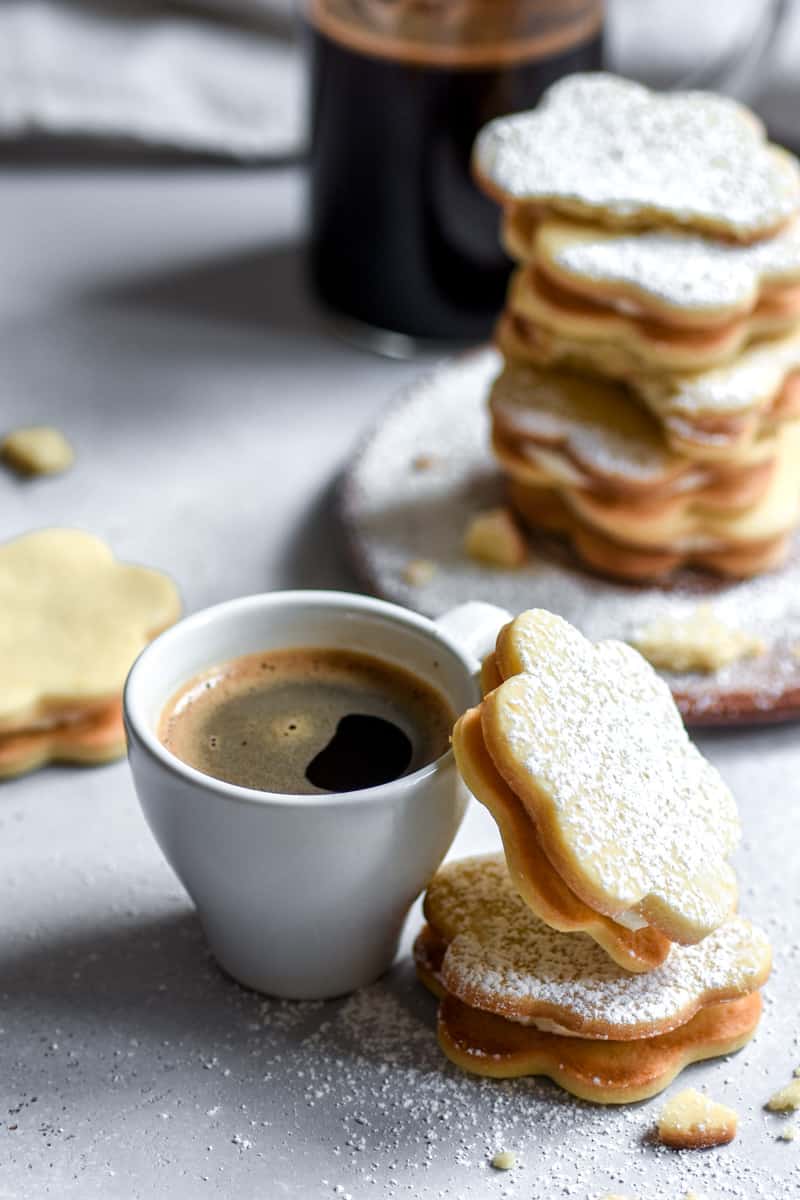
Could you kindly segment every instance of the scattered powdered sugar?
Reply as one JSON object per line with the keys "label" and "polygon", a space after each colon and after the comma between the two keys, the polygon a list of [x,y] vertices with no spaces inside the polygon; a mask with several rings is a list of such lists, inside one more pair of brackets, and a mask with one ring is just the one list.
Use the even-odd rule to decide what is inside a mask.
{"label": "scattered powdered sugar", "polygon": [[[793,990],[800,958],[797,922],[800,904],[790,897],[796,866],[800,810],[775,814],[755,796],[761,840],[746,875],[785,841],[782,868],[760,884],[757,896],[779,950],[779,968],[767,991],[763,1029],[743,1052],[728,1059],[691,1067],[678,1085],[707,1088],[742,1114],[739,1138],[725,1153],[676,1156],[648,1138],[662,1099],[622,1108],[596,1106],[575,1100],[545,1079],[493,1080],[467,1075],[448,1062],[436,1043],[436,1002],[418,982],[406,956],[379,982],[345,999],[323,1003],[268,1000],[233,983],[210,961],[197,919],[176,892],[174,916],[166,908],[160,874],[121,874],[117,854],[103,862],[103,871],[124,887],[126,913],[75,941],[39,936],[35,925],[20,936],[26,958],[8,954],[0,1045],[4,1046],[6,1111],[1,1113],[5,1168],[21,1179],[15,1195],[244,1197],[301,1200],[528,1200],[551,1195],[563,1200],[590,1200],[615,1191],[645,1200],[676,1200],[690,1189],[716,1200],[797,1200],[796,1148],[774,1137],[785,1119],[759,1109],[799,1059]],[[489,1165],[494,1154],[512,1148],[519,1159],[515,1171],[497,1176]],[[767,780],[760,764],[757,778],[767,788],[779,768],[773,759]],[[75,897],[54,866],[59,895]],[[98,893],[86,892],[96,921]],[[55,1007],[42,1009],[41,996],[54,998]]]}
{"label": "scattered powdered sugar", "polygon": [[[713,719],[719,702],[745,695],[750,711],[767,713],[800,686],[800,559],[797,544],[783,569],[746,581],[724,581],[699,571],[680,571],[669,587],[627,585],[607,580],[583,569],[561,539],[543,534],[533,539],[530,562],[516,570],[500,570],[471,562],[462,551],[463,532],[472,514],[503,502],[504,481],[491,453],[486,397],[503,361],[494,350],[484,350],[443,365],[419,380],[381,421],[350,469],[343,487],[343,511],[357,568],[376,592],[434,617],[467,600],[483,600],[517,612],[537,606],[563,615],[593,640],[609,638],[627,639],[637,630],[662,617],[687,618],[702,599],[729,629],[742,628],[765,642],[765,654],[733,663],[713,674],[677,673],[666,675],[674,692],[691,704],[694,720]],[[404,578],[404,567],[413,558],[431,559],[438,564],[437,574],[422,586],[411,586]],[[435,465],[422,473],[411,464],[421,454],[435,456]]]}
{"label": "scattered powdered sugar", "polygon": [[512,199],[551,203],[562,210],[598,210],[620,221],[650,219],[657,215],[679,225],[711,226],[749,238],[772,230],[797,209],[800,184],[793,158],[765,143],[762,125],[742,106],[721,96],[696,91],[659,95],[633,82],[599,73],[570,75],[550,88],[535,111],[495,119],[480,132],[474,151],[476,170],[492,187]]}
{"label": "scattered powdered sugar", "polygon": [[645,1032],[664,1032],[687,1021],[705,1002],[749,993],[761,985],[770,965],[770,946],[765,934],[740,917],[733,917],[696,946],[673,946],[663,965],[647,973],[631,974],[619,966],[587,935],[558,933],[532,914],[514,889],[501,854],[452,862],[440,871],[429,888],[428,911],[433,928],[449,943],[440,972],[446,989],[472,1006],[527,1022],[545,1007],[546,1015],[572,1031],[620,1039]]}
{"label": "scattered powdered sugar", "polygon": [[663,303],[685,309],[727,309],[754,303],[764,280],[793,279],[800,275],[800,223],[796,220],[767,240],[744,245],[668,230],[650,230],[640,233],[618,234],[599,228],[593,229],[561,222],[546,222],[538,233],[535,253],[583,282],[626,285]]}
{"label": "scattered powdered sugar", "polygon": [[[500,1081],[464,1074],[446,1060],[435,1039],[435,1004],[402,965],[391,977],[326,1008],[326,1018],[275,1065],[274,1087],[281,1080],[284,1109],[297,1126],[291,1141],[298,1156],[312,1140],[317,1154],[328,1162],[318,1194],[366,1200],[370,1195],[395,1200],[412,1195],[439,1200],[489,1200],[496,1196],[527,1198],[551,1193],[572,1200],[592,1200],[612,1190],[643,1197],[680,1197],[690,1190],[709,1194],[710,1200],[752,1200],[760,1194],[773,1200],[789,1200],[792,1185],[770,1170],[763,1155],[731,1159],[714,1154],[678,1157],[654,1143],[650,1135],[662,1099],[626,1107],[602,1107],[575,1100],[544,1079],[530,1078]],[[753,1067],[748,1056],[759,1050],[757,1042],[723,1066],[718,1063],[691,1068],[692,1080],[708,1075],[738,1109],[752,1113]],[[494,1178],[489,1166],[493,1157],[513,1145],[518,1163],[513,1173]]]}

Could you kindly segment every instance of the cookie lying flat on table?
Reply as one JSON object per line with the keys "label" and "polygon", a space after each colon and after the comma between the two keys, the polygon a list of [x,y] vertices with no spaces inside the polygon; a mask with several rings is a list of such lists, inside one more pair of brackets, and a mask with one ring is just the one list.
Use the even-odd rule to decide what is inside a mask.
{"label": "cookie lying flat on table", "polygon": [[177,619],[181,610],[178,594],[172,581],[158,571],[117,561],[102,540],[74,529],[48,529],[0,545],[0,657],[4,665],[0,705],[0,760],[3,775],[19,773],[54,758],[75,761],[104,761],[125,751],[119,720],[120,694],[130,665],[149,640]]}
{"label": "cookie lying flat on table", "polygon": [[775,232],[797,209],[800,201],[800,176],[794,158],[765,140],[763,124],[748,110],[731,99],[709,93],[683,92],[659,95],[638,84],[604,73],[570,75],[549,88],[535,111],[498,118],[483,128],[475,144],[472,164],[479,183],[503,203],[513,202],[537,213],[559,212],[617,227],[683,226],[748,242]]}
{"label": "cookie lying flat on table", "polygon": [[566,621],[544,610],[529,610],[504,627],[497,640],[497,663],[504,682],[485,697],[480,706],[481,731],[494,766],[526,810],[529,830],[569,889],[593,910],[619,921],[651,925],[671,940],[691,944],[705,938],[734,910],[737,893],[735,875],[727,860],[740,838],[736,803],[719,774],[690,741],[667,685],[633,648],[617,641],[591,643]]}
{"label": "cookie lying flat on table", "polygon": [[800,221],[795,218],[769,239],[746,245],[704,237],[690,232],[654,229],[625,233],[560,218],[542,221],[530,229],[513,205],[504,216],[503,241],[517,260],[531,262],[549,278],[599,304],[617,306],[675,325],[704,326],[721,323],[753,311],[764,297],[800,282]]}
{"label": "cookie lying flat on table", "polygon": [[0,735],[0,779],[14,777],[52,762],[98,765],[115,760],[125,754],[126,744],[121,702],[115,701],[102,708],[70,722],[66,721],[48,728]]}
{"label": "cookie lying flat on table", "polygon": [[[616,964],[594,940],[582,933],[562,933],[551,928],[533,914],[516,891],[502,855],[491,855],[449,863],[435,875],[424,898],[424,913],[430,927],[416,956],[423,965],[423,977],[433,975],[439,988],[472,1008],[548,1032],[588,1039],[635,1040],[659,1035],[686,1023],[704,1006],[749,995],[761,987],[770,971],[771,951],[764,933],[735,915],[696,946],[673,946],[666,960],[649,972],[633,974]],[[437,966],[435,946],[437,939],[442,953]]]}
{"label": "cookie lying flat on table", "polygon": [[[663,962],[672,943],[654,929],[632,930],[588,907],[569,888],[547,859],[531,825],[524,806],[498,773],[486,749],[481,728],[479,709],[472,709],[458,722],[453,733],[453,747],[461,776],[470,791],[484,803],[496,821],[503,840],[509,872],[517,891],[532,912],[552,928],[565,933],[581,931],[593,938],[617,964],[632,972],[647,971]],[[490,691],[495,681],[483,674],[484,691]]]}
{"label": "cookie lying flat on table", "polygon": [[707,1006],[684,1025],[668,1033],[636,1041],[593,1041],[543,1032],[476,1010],[448,995],[440,1004],[437,1025],[438,1041],[444,1053],[455,1064],[469,1073],[498,1078],[544,1075],[576,1097],[599,1104],[628,1104],[652,1097],[667,1087],[684,1068],[692,1063],[731,1054],[746,1045],[756,1030],[761,1012],[761,998],[757,992],[741,999]]}

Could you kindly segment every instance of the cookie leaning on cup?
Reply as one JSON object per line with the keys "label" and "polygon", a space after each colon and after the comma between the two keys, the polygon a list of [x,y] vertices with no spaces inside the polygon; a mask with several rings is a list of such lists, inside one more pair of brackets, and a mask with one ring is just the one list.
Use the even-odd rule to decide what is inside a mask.
{"label": "cookie leaning on cup", "polygon": [[647,971],[663,962],[669,951],[671,942],[655,929],[631,929],[589,907],[571,889],[551,864],[537,838],[531,835],[530,820],[523,804],[498,772],[486,748],[480,724],[480,711],[477,707],[466,713],[456,725],[453,734],[453,746],[461,775],[470,791],[489,808],[501,831],[509,870],[518,891],[532,912],[554,929],[565,933],[582,932],[594,939],[617,964],[632,972]]}
{"label": "cookie leaning on cup", "polygon": [[180,602],[174,583],[158,571],[117,561],[106,544],[92,535],[73,529],[45,529],[0,545],[0,659],[4,665],[0,710],[0,778],[16,775],[51,761],[99,763],[124,755],[125,739],[121,716],[121,692],[128,670],[145,644],[180,616]]}
{"label": "cookie leaning on cup", "polygon": [[689,739],[668,688],[642,656],[625,644],[609,641],[593,645],[565,620],[542,610],[530,610],[507,625],[498,637],[494,666],[502,682],[485,697],[478,709],[483,746],[499,777],[518,801],[513,823],[507,805],[497,799],[508,794],[483,785],[471,744],[476,726],[475,709],[461,717],[454,732],[454,749],[460,770],[475,782],[477,798],[488,805],[500,827],[513,870],[543,854],[566,887],[590,910],[630,929],[652,928],[671,941],[692,944],[702,940],[727,919],[737,904],[736,877],[727,859],[739,840],[739,824],[735,801],[715,768],[706,761]]}

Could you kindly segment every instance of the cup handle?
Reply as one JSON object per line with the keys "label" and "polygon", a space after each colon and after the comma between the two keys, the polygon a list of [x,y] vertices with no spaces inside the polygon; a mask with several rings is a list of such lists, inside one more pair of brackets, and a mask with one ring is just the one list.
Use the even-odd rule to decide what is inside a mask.
{"label": "cup handle", "polygon": [[458,645],[464,652],[475,660],[477,669],[484,658],[494,649],[498,633],[503,626],[513,619],[511,613],[501,607],[478,601],[463,604],[449,610],[434,622],[438,629],[447,637]]}

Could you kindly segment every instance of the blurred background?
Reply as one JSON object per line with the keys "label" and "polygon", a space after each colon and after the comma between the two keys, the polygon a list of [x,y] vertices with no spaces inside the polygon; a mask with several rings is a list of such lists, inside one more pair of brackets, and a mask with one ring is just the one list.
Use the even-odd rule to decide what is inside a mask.
{"label": "blurred background", "polygon": [[390,354],[414,354],[421,341],[440,346],[486,339],[503,301],[510,264],[498,244],[496,207],[471,182],[469,152],[478,129],[497,115],[532,107],[550,83],[571,71],[605,67],[658,87],[703,87],[722,91],[755,107],[776,140],[796,144],[800,103],[800,4],[795,0],[433,0],[172,0],[7,0],[0,8],[0,151],[8,162],[118,163],[236,165],[247,168],[311,161],[305,264],[318,300],[347,336]]}
{"label": "blurred background", "polygon": [[[295,0],[214,0],[161,3],[148,0],[7,0],[0,6],[0,134],[7,147],[45,154],[67,143],[85,150],[87,141],[97,150],[134,144],[154,149],[206,154],[249,162],[305,153],[308,143],[306,92],[303,77],[303,29]],[[721,88],[746,100],[764,116],[775,139],[790,143],[800,141],[800,3],[792,0],[608,0],[604,58],[610,69],[663,87],[686,82]]]}

